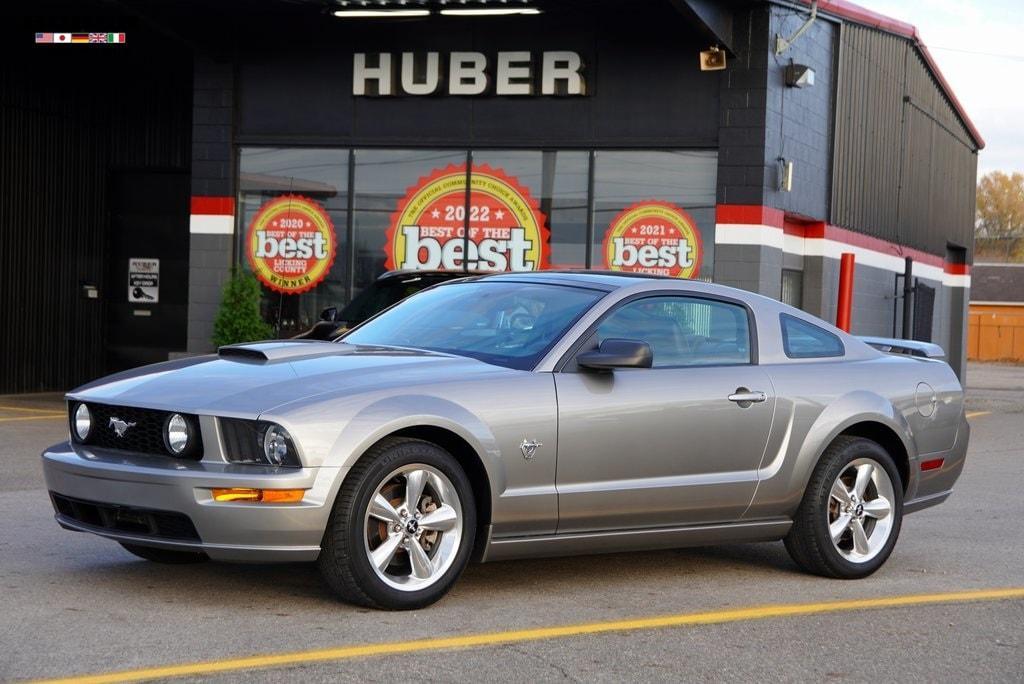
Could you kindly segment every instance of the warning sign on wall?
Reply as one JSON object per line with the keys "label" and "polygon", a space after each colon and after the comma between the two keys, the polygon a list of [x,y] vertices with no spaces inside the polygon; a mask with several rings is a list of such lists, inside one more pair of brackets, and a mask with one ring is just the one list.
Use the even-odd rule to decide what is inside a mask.
{"label": "warning sign on wall", "polygon": [[159,259],[147,258],[129,258],[128,285],[128,302],[133,303],[157,303],[159,299]]}

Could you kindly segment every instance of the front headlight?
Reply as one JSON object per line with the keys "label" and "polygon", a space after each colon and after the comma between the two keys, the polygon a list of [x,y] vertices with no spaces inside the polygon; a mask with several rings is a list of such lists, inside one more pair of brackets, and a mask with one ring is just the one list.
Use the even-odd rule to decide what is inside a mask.
{"label": "front headlight", "polygon": [[229,418],[218,418],[226,460],[233,463],[294,467],[301,466],[294,440],[286,429],[276,423]]}
{"label": "front headlight", "polygon": [[196,421],[180,414],[174,413],[167,417],[164,423],[163,432],[165,447],[171,455],[178,457],[190,455],[194,451],[199,440],[199,428]]}
{"label": "front headlight", "polygon": [[279,425],[273,424],[269,424],[265,430],[263,442],[264,453],[268,461],[275,465],[281,465],[288,459],[289,453],[294,451],[292,444],[291,437],[285,429]]}
{"label": "front headlight", "polygon": [[74,435],[79,442],[86,442],[91,434],[92,426],[92,415],[87,405],[83,403],[79,403],[75,409],[73,418],[72,427]]}

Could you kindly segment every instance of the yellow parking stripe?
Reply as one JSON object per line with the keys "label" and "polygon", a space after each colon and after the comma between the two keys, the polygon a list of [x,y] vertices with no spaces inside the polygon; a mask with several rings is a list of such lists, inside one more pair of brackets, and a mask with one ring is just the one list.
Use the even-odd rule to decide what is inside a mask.
{"label": "yellow parking stripe", "polygon": [[986,415],[988,415],[992,412],[986,411],[976,411],[972,412],[966,412],[965,417],[969,419]]}
{"label": "yellow parking stripe", "polygon": [[19,411],[39,413],[59,413],[64,414],[58,410],[60,409],[45,409],[0,405],[0,410],[13,411]]}
{"label": "yellow parking stripe", "polygon": [[1017,599],[1024,599],[1024,587],[924,594],[824,602],[774,605],[540,628],[332,648],[174,665],[92,675],[86,675],[44,681],[80,684],[102,684],[186,676],[191,676],[367,657],[487,646],[624,631],[643,630],[827,613],[948,603]]}
{"label": "yellow parking stripe", "polygon": [[30,416],[8,417],[0,418],[0,422],[14,422],[21,421],[44,420],[50,420],[58,418],[64,418],[67,416],[63,413],[57,413],[53,414],[47,415]]}

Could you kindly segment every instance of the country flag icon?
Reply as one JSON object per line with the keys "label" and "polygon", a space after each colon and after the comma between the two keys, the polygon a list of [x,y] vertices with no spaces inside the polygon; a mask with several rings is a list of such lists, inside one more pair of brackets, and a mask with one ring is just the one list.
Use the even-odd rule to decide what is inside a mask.
{"label": "country flag icon", "polygon": [[108,32],[64,33],[35,32],[35,44],[124,44],[126,40],[126,34],[122,32],[112,33]]}

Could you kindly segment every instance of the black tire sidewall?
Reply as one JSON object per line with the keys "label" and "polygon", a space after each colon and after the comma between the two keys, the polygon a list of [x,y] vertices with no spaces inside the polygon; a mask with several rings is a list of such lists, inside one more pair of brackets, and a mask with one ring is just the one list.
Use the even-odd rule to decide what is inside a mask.
{"label": "black tire sidewall", "polygon": [[[879,444],[866,439],[857,439],[831,455],[821,465],[824,469],[823,477],[819,481],[819,491],[815,493],[815,517],[814,534],[818,537],[817,543],[835,576],[845,578],[856,578],[865,577],[877,571],[888,559],[898,539],[902,524],[903,495],[902,480],[892,458]],[[833,545],[828,526],[828,508],[832,484],[849,463],[860,458],[869,458],[885,471],[891,481],[894,494],[892,505],[893,527],[883,549],[872,560],[862,563],[854,563],[843,557]]]}
{"label": "black tire sidewall", "polygon": [[[434,603],[446,594],[465,568],[471,555],[476,529],[476,515],[472,487],[467,476],[455,458],[443,449],[433,444],[417,440],[406,442],[385,450],[375,458],[354,484],[356,491],[351,509],[345,512],[343,522],[350,550],[351,572],[360,589],[373,601],[383,607],[393,609],[414,609]],[[400,467],[421,464],[433,467],[445,475],[455,488],[459,496],[463,519],[462,536],[456,558],[443,577],[432,585],[417,591],[402,591],[387,585],[375,572],[365,552],[365,514],[372,498],[385,478]]]}

